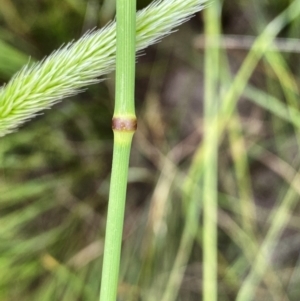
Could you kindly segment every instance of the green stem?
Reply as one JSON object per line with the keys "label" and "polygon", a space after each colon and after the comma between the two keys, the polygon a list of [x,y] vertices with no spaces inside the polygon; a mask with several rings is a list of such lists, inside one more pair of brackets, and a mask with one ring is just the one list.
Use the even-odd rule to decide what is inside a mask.
{"label": "green stem", "polygon": [[117,297],[117,292],[119,272],[123,224],[126,196],[128,168],[132,137],[136,128],[136,121],[134,103],[135,58],[135,48],[136,43],[135,39],[136,27],[136,0],[127,1],[121,0],[117,0],[117,41],[116,64],[116,95],[114,116],[112,124],[114,133],[114,145],[112,169],[109,199],[105,243],[100,296],[100,301],[115,301]]}
{"label": "green stem", "polygon": [[119,115],[135,117],[134,98],[135,65],[136,31],[136,0],[117,0],[117,38],[116,67],[116,99],[114,116]]}
{"label": "green stem", "polygon": [[218,151],[218,126],[217,122],[211,122],[218,116],[218,91],[219,61],[218,38],[220,29],[219,20],[219,3],[215,0],[208,8],[205,12],[205,29],[207,44],[205,55],[205,85],[204,120],[204,163],[203,186],[203,301],[217,301],[217,205],[217,187],[218,175],[217,171]]}
{"label": "green stem", "polygon": [[129,158],[132,137],[134,133],[123,133],[115,132],[114,135],[115,140],[113,156],[113,161],[108,210],[106,230],[105,244],[103,265],[101,286],[100,301],[116,301],[118,279],[120,258],[122,235],[124,213],[127,182],[127,178]]}

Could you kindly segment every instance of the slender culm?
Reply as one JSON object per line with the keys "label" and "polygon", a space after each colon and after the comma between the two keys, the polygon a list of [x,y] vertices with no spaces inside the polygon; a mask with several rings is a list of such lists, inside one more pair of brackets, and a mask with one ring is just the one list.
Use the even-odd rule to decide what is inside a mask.
{"label": "slender culm", "polygon": [[116,39],[116,74],[115,97],[115,104],[114,113],[112,121],[112,127],[114,135],[114,141],[113,156],[109,197],[104,249],[100,296],[100,301],[115,301],[117,298],[119,275],[119,269],[121,253],[121,248],[126,197],[129,161],[132,139],[137,126],[137,122],[135,114],[135,79],[136,25],[136,0],[125,1],[123,0],[116,0],[116,7],[117,34]]}
{"label": "slender culm", "polygon": [[[0,88],[0,137],[13,131],[21,124],[35,116],[39,112],[50,107],[57,102],[66,97],[79,93],[85,86],[99,82],[101,76],[112,71],[115,67],[116,47],[116,23],[112,22],[102,29],[88,32],[76,42],[70,43],[56,51],[39,63],[26,66],[15,75],[8,84]],[[203,8],[208,0],[159,0],[137,13],[136,26],[136,50],[138,51],[157,41],[172,32],[173,28],[188,20],[190,16]]]}

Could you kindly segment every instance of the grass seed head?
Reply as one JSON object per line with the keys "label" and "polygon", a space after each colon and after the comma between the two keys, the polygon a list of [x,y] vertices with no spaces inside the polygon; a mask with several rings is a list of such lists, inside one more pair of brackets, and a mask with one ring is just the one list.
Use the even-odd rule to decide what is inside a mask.
{"label": "grass seed head", "polygon": [[[116,45],[116,23],[112,22],[102,29],[88,32],[77,41],[68,44],[55,51],[41,62],[25,66],[12,78],[8,84],[0,88],[0,136],[3,136],[15,130],[18,126],[62,99],[76,94],[82,91],[84,87],[99,82],[100,77],[112,71],[115,67]],[[207,4],[207,0],[158,0],[137,13],[136,46],[137,51],[157,42],[162,38],[170,33],[178,26],[189,19],[193,14],[202,9]]]}

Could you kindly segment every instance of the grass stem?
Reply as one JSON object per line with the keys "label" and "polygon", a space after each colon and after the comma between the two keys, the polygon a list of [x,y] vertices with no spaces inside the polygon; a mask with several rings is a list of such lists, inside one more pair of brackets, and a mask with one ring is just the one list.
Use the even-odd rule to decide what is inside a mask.
{"label": "grass stem", "polygon": [[205,81],[204,114],[204,163],[203,186],[203,301],[217,301],[217,205],[217,199],[218,195],[217,188],[218,175],[217,171],[218,151],[218,131],[217,122],[212,123],[218,114],[218,93],[219,61],[218,36],[220,31],[219,20],[219,5],[218,1],[214,1],[207,9],[204,14],[205,18],[205,29],[207,45],[205,52]]}
{"label": "grass stem", "polygon": [[123,224],[127,185],[128,168],[132,137],[136,128],[136,122],[134,104],[135,60],[136,38],[136,0],[129,1],[117,0],[117,40],[116,63],[116,89],[115,108],[112,125],[114,133],[114,145],[112,169],[107,220],[101,286],[100,301],[115,301],[117,296],[117,292],[120,260]]}

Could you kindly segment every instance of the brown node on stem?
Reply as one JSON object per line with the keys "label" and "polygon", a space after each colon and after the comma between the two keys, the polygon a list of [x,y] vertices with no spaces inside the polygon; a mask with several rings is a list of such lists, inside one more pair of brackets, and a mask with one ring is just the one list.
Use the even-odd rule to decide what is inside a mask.
{"label": "brown node on stem", "polygon": [[137,122],[136,118],[130,118],[118,117],[114,117],[112,120],[112,129],[115,131],[123,131],[132,132],[136,131],[137,127]]}

